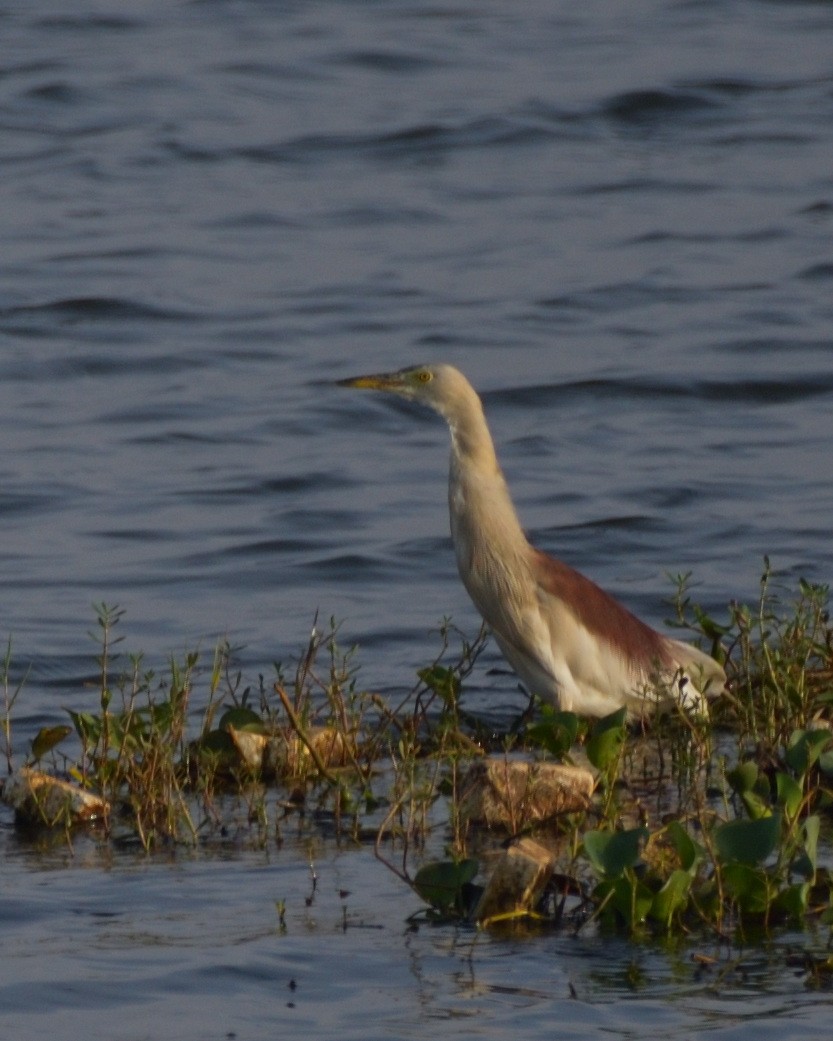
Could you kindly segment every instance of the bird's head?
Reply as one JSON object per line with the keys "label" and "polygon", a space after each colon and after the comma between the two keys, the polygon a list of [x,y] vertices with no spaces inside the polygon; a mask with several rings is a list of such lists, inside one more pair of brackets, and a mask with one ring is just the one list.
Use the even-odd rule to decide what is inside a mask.
{"label": "bird's head", "polygon": [[391,373],[359,376],[339,381],[339,386],[388,392],[424,404],[450,419],[457,403],[474,393],[465,377],[453,367],[445,364],[427,364],[408,368]]}

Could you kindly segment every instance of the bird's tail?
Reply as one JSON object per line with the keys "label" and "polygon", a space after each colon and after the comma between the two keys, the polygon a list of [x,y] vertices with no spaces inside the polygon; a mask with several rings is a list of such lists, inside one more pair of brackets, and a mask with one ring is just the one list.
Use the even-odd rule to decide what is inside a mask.
{"label": "bird's tail", "polygon": [[[726,674],[721,665],[705,652],[689,644],[675,640],[668,640],[669,654],[681,673],[678,680],[681,701],[705,707],[705,702],[726,693]],[[686,690],[690,686],[694,690]]]}

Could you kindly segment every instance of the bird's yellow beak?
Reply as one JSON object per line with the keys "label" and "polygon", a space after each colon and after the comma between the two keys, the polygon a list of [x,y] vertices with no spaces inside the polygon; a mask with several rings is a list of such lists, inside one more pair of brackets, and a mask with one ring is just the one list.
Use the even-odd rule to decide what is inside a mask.
{"label": "bird's yellow beak", "polygon": [[360,389],[367,389],[396,392],[402,390],[403,384],[401,378],[398,374],[374,374],[354,377],[337,381],[338,386]]}

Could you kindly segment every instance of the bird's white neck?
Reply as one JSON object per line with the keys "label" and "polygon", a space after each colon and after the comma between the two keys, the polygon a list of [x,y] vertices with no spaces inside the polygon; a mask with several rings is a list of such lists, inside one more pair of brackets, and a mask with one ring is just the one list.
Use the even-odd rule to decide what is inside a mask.
{"label": "bird's white neck", "polygon": [[512,576],[524,573],[528,567],[529,545],[521,526],[498,461],[479,398],[472,390],[463,408],[458,406],[453,417],[448,417],[451,430],[451,449],[449,479],[449,505],[451,529],[460,574],[475,604],[489,625],[507,627],[508,621],[502,617],[507,606],[514,602],[518,591]]}
{"label": "bird's white neck", "polygon": [[470,471],[484,477],[500,474],[500,469],[491,435],[487,425],[480,399],[471,387],[467,387],[470,393],[456,403],[454,414],[445,416],[450,428],[452,444],[452,465],[457,461],[462,473]]}

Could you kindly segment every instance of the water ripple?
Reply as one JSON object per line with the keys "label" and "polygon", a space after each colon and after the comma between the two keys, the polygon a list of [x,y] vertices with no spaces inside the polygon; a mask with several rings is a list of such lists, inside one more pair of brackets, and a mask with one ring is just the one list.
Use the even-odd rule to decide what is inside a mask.
{"label": "water ripple", "polygon": [[606,101],[601,110],[603,115],[615,123],[628,127],[656,127],[662,125],[670,125],[676,130],[680,125],[695,119],[714,125],[719,112],[725,111],[724,106],[701,91],[687,90],[668,90],[655,89],[628,91],[617,95]]}
{"label": "water ripple", "polygon": [[488,398],[516,406],[522,403],[528,407],[548,406],[553,407],[575,400],[660,401],[664,399],[696,399],[708,402],[733,401],[752,404],[780,404],[826,396],[833,393],[833,375],[828,371],[819,371],[789,378],[768,379],[708,380],[689,380],[630,378],[581,380],[557,384],[509,389],[489,393]]}

